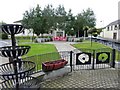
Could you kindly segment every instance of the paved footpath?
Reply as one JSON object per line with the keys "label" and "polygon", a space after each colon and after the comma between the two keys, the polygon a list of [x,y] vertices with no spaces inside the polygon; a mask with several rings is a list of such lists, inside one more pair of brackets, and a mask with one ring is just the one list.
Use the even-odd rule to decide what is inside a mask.
{"label": "paved footpath", "polygon": [[112,69],[97,69],[95,70],[84,70],[74,71],[63,77],[59,77],[52,80],[45,81],[42,83],[41,84],[41,89],[50,90],[48,89],[52,90],[54,87],[54,89],[67,90],[71,89],[74,90],[120,90],[120,85],[118,79],[119,81],[118,70]]}
{"label": "paved footpath", "polygon": [[[0,47],[8,46],[11,45],[10,40],[4,40],[6,41],[0,40]],[[9,59],[4,57],[1,57],[0,55],[0,65],[6,63],[10,62],[9,61]]]}
{"label": "paved footpath", "polygon": [[63,42],[59,42],[54,44],[56,47],[58,51],[58,52],[65,51],[72,51],[77,48],[72,47],[70,44],[71,43]]}
{"label": "paved footpath", "polygon": [[52,42],[46,42],[44,43],[50,44],[54,44],[56,48],[58,51],[58,52],[65,51],[72,51],[76,49],[77,48],[75,48],[69,44],[75,44],[75,42],[68,42],[58,41],[54,41]]}

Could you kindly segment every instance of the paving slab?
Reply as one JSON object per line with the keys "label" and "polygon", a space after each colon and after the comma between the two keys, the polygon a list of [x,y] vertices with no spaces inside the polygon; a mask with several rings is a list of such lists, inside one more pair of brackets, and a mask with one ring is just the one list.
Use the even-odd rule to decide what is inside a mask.
{"label": "paving slab", "polygon": [[[58,88],[80,88],[78,89],[82,90],[80,89],[85,90],[89,89],[88,90],[92,88],[94,90],[98,90],[96,89],[102,88],[99,90],[105,90],[103,89],[107,90],[106,89],[112,90],[117,89],[115,90],[120,90],[120,86],[118,85],[120,85],[119,81],[120,77],[119,78],[118,72],[120,72],[120,70],[110,69],[100,69],[96,70],[84,70],[74,71],[63,77],[59,77],[53,80],[51,80],[45,81],[41,83],[41,88],[46,88],[48,89],[55,88],[53,89]],[[114,89],[109,89],[112,88]]]}
{"label": "paving slab", "polygon": [[[0,47],[9,46],[11,45],[11,41],[9,40],[0,40]],[[9,59],[4,57],[1,57],[0,55],[0,65],[6,63],[10,62],[9,61]]]}
{"label": "paving slab", "polygon": [[70,42],[58,41],[55,41],[51,42],[46,42],[44,43],[50,44],[54,44],[56,48],[58,51],[58,52],[67,51],[72,51],[76,49],[76,47],[75,49],[72,45],[71,47],[71,44],[75,44],[77,42]]}

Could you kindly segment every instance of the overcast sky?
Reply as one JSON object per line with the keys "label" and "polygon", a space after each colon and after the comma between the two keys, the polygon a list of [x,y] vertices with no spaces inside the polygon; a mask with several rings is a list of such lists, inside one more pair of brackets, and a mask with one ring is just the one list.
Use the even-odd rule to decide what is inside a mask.
{"label": "overcast sky", "polygon": [[37,7],[36,6],[38,3],[42,8],[49,4],[51,4],[54,6],[52,7],[57,7],[59,5],[64,5],[64,6],[67,12],[70,9],[72,9],[72,13],[75,15],[79,13],[84,9],[91,8],[94,12],[96,16],[97,22],[96,21],[97,27],[105,26],[111,22],[117,20],[118,18],[118,3],[120,0],[0,0],[0,21],[3,21],[7,23],[13,23],[14,21],[21,20],[23,16],[23,13],[27,10],[28,10],[33,7]]}

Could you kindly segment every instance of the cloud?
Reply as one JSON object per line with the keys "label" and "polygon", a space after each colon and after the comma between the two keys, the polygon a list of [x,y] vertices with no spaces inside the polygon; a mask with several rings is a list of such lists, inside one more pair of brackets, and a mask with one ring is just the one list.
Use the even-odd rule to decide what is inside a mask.
{"label": "cloud", "polygon": [[[11,23],[18,20],[22,19],[23,15],[23,14],[27,9],[28,11],[31,7],[35,7],[38,3],[42,8],[46,5],[51,4],[55,7],[57,7],[59,4],[64,5],[64,6],[67,12],[71,7],[73,13],[74,13],[75,16],[76,14],[81,12],[84,9],[86,9],[90,7],[94,12],[96,16],[97,20],[97,25],[98,27],[103,26],[105,26],[111,22],[117,19],[118,19],[118,1],[120,0],[28,0],[30,1],[26,0],[2,0],[0,4],[0,12],[1,10],[0,17],[0,21],[3,21],[7,23]],[[103,22],[100,22],[101,21]]]}

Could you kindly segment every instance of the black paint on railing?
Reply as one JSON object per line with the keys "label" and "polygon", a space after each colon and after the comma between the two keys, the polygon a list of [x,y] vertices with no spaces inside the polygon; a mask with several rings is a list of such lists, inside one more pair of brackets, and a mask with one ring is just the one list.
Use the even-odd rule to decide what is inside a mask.
{"label": "black paint on railing", "polygon": [[[73,69],[75,69],[76,66],[78,67],[76,68],[80,70],[83,69],[92,69],[107,68],[114,67],[115,65],[115,54],[114,50],[113,50],[109,48],[93,49],[88,49],[82,48],[78,50],[81,52],[68,51],[58,52],[56,52],[50,53],[38,55],[33,56],[29,57],[23,58],[23,60],[26,60],[35,62],[36,66],[36,68],[34,72],[38,72],[38,71],[42,70],[42,66],[41,68],[43,62],[49,61],[53,61],[63,59],[68,61],[67,67],[68,66],[70,66],[71,70],[72,73]],[[78,53],[82,53],[80,52],[87,53],[91,53],[91,57],[90,55],[91,60],[91,64],[88,65],[76,65],[76,61],[75,63],[76,59],[76,54]],[[96,59],[97,60],[99,60],[98,55],[103,54],[103,53],[106,54],[108,54],[108,63],[104,62],[106,63],[103,62],[101,63],[100,64],[101,60],[97,62],[99,62],[99,64],[96,63]],[[99,56],[102,58],[105,58],[103,57]]]}

